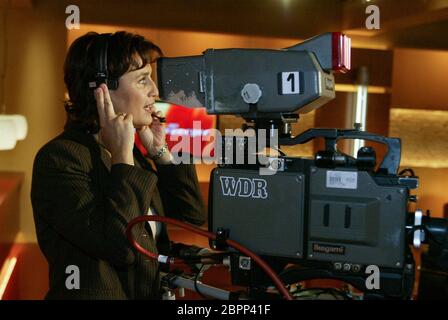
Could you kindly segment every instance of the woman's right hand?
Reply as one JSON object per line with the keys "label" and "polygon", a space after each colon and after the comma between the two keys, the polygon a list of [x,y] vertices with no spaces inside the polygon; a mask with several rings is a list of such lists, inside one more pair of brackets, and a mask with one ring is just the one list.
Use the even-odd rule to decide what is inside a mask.
{"label": "woman's right hand", "polygon": [[100,125],[100,137],[104,145],[110,152],[112,156],[112,164],[121,163],[132,165],[134,165],[133,150],[135,135],[132,114],[116,114],[113,107],[108,88],[105,84],[102,84],[95,90],[94,95],[97,103]]}

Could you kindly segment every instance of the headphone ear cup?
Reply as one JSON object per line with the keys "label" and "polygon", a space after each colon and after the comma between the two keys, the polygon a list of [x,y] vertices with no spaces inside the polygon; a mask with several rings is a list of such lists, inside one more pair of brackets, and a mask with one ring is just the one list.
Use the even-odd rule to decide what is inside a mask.
{"label": "headphone ear cup", "polygon": [[103,82],[107,85],[110,90],[116,90],[118,87],[118,79],[109,79],[108,68],[108,42],[112,35],[110,34],[99,34],[97,40],[92,46],[92,52],[95,59],[95,63],[97,70],[96,75],[94,81],[89,82],[89,88],[97,89]]}

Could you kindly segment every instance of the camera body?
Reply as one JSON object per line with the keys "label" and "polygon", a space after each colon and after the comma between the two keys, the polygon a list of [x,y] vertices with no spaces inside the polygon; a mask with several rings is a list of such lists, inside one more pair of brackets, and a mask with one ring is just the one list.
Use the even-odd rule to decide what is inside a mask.
{"label": "camera body", "polygon": [[[320,167],[311,159],[280,157],[281,166],[275,175],[260,176],[257,169],[238,165],[221,166],[213,170],[211,178],[209,209],[209,230],[216,233],[220,230],[227,230],[228,237],[271,261],[307,266],[312,272],[307,273],[308,279],[321,277],[339,279],[350,282],[361,290],[366,291],[366,268],[371,265],[377,266],[382,276],[379,289],[371,290],[375,294],[393,297],[411,296],[414,266],[406,232],[408,217],[409,186],[399,181],[399,177],[386,176],[354,168]],[[236,254],[233,258],[232,278],[234,284],[256,286],[263,284],[265,280],[254,266],[241,265],[241,255]]]}

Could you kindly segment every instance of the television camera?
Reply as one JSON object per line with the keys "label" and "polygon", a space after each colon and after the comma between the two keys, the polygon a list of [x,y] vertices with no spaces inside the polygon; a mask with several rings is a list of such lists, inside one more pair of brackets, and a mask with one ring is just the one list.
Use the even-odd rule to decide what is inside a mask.
{"label": "television camera", "polygon": [[[411,299],[413,291],[416,269],[412,248],[429,243],[431,256],[440,270],[448,271],[448,223],[445,219],[428,217],[420,209],[409,213],[409,204],[417,200],[410,192],[418,187],[418,178],[411,169],[400,172],[401,142],[399,138],[386,137],[356,129],[310,129],[296,136],[291,135],[291,124],[297,121],[300,115],[319,108],[335,97],[334,72],[347,72],[350,68],[350,39],[341,33],[325,33],[283,50],[253,49],[208,49],[202,55],[159,59],[157,68],[160,96],[162,101],[193,108],[204,107],[209,115],[237,115],[246,120],[242,132],[251,134],[226,136],[215,147],[219,165],[211,172],[209,198],[209,232],[215,236],[210,241],[211,248],[226,253],[220,256],[230,267],[232,284],[247,287],[246,298],[279,298],[279,291],[272,290],[273,281],[253,258],[229,247],[227,239],[231,239],[259,255],[278,276],[294,298],[292,287],[295,283],[312,279],[338,279],[362,292],[365,299],[380,298]],[[360,147],[355,158],[338,150],[338,142],[345,139],[359,139],[384,144],[387,148],[386,154],[378,166],[375,149],[367,146]],[[302,144],[317,138],[324,139],[325,148],[316,152],[314,158],[290,157],[281,152],[281,146]],[[168,275],[167,285],[189,287],[188,283],[192,278]],[[233,296],[201,284],[201,291],[208,295],[226,299]],[[369,287],[367,283],[373,265],[379,272],[379,286]],[[265,148],[277,150],[281,155],[259,156]],[[251,143],[251,137],[255,137],[256,149]],[[197,283],[189,288],[198,289]]]}

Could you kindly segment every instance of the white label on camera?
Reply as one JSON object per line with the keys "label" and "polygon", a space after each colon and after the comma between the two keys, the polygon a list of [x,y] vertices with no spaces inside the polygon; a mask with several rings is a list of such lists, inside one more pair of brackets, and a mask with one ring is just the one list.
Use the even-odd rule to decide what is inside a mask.
{"label": "white label on camera", "polygon": [[282,83],[281,94],[300,94],[300,93],[299,72],[295,71],[291,72],[282,72],[281,75],[282,79]]}
{"label": "white label on camera", "polygon": [[329,188],[353,189],[357,189],[357,182],[358,174],[357,172],[345,171],[327,171],[326,180],[326,187]]}

